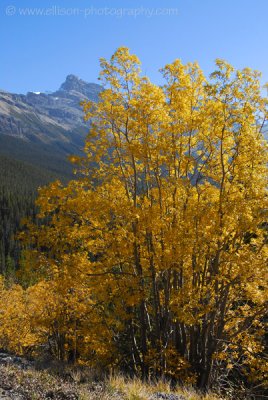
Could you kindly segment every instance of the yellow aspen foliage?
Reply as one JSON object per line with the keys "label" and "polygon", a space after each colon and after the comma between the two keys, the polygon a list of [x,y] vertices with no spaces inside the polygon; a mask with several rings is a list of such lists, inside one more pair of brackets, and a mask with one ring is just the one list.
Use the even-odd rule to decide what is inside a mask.
{"label": "yellow aspen foliage", "polygon": [[[100,93],[99,103],[82,102],[90,129],[85,145],[85,157],[73,159],[78,172],[77,179],[64,186],[58,181],[40,190],[38,200],[40,224],[29,224],[23,235],[26,250],[24,259],[29,261],[27,274],[35,276],[35,282],[24,290],[12,287],[8,314],[12,315],[12,302],[26,295],[16,320],[26,318],[31,327],[32,343],[46,340],[57,357],[107,367],[112,365],[130,372],[141,373],[143,377],[151,375],[165,375],[182,382],[196,381],[200,388],[208,387],[221,373],[239,361],[241,369],[252,379],[259,378],[256,372],[264,357],[264,326],[267,309],[267,146],[261,131],[267,117],[267,100],[261,97],[258,73],[247,68],[237,71],[223,60],[216,60],[216,70],[207,79],[196,62],[183,65],[179,59],[161,69],[165,84],[160,87],[141,75],[139,60],[125,48],[119,48],[109,61],[101,59],[101,78],[106,88]],[[17,341],[17,336],[4,331],[1,336]],[[267,363],[263,361],[261,376],[267,374]]]}

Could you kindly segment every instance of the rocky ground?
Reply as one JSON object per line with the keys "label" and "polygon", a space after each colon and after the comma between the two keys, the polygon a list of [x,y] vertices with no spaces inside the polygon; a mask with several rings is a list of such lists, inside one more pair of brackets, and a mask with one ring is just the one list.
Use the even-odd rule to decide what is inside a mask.
{"label": "rocky ground", "polygon": [[6,353],[0,351],[0,400],[39,400],[43,399],[66,400],[202,400],[220,400],[218,396],[208,395],[203,397],[192,391],[171,392],[168,384],[161,382],[155,386],[149,385],[145,385],[138,380],[127,380],[120,376],[105,380],[99,381],[93,376],[92,371],[86,369],[65,367],[59,364],[53,366],[45,367],[37,364],[32,361]]}

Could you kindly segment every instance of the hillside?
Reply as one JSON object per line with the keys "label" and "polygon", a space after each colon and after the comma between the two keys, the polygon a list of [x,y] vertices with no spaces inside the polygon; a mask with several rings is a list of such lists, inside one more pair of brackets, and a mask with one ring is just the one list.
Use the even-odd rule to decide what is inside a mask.
{"label": "hillside", "polygon": [[69,75],[57,91],[50,93],[30,92],[25,95],[21,94],[13,94],[0,90],[0,134],[4,134],[18,138],[23,140],[29,142],[57,145],[63,149],[68,150],[72,150],[83,145],[84,138],[88,128],[83,119],[83,113],[79,103],[85,99],[97,101],[99,92],[103,89],[100,85],[85,82],[73,75]]}
{"label": "hillside", "polygon": [[97,101],[99,92],[103,89],[100,85],[88,83],[73,75],[68,75],[65,81],[56,92],[48,93],[36,93],[30,92],[25,95],[8,93],[0,90],[0,240],[0,272],[5,273],[17,265],[20,253],[19,246],[14,236],[19,227],[21,218],[35,214],[34,202],[37,194],[37,188],[57,179],[67,181],[72,178],[72,166],[67,158],[71,154],[81,154],[89,125],[84,122],[82,109],[80,105],[81,100],[86,99]]}
{"label": "hillside", "polygon": [[34,217],[36,212],[34,203],[36,198],[38,187],[45,185],[52,181],[59,179],[66,181],[71,175],[70,166],[64,174],[63,168],[60,172],[60,163],[58,170],[55,163],[55,171],[53,171],[54,167],[51,168],[39,167],[29,162],[20,161],[10,157],[0,154],[0,168],[1,172],[0,191],[0,271],[5,274],[14,268],[18,262],[20,253],[19,244],[15,239],[15,235],[19,228],[21,219],[25,217]]}

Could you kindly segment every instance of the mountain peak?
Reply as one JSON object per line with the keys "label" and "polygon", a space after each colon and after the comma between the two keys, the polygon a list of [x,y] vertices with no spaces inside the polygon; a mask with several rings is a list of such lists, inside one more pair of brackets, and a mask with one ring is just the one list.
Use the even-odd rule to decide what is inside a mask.
{"label": "mountain peak", "polygon": [[80,79],[77,75],[71,74],[69,74],[68,76],[67,74],[66,81],[69,81],[80,80]]}
{"label": "mountain peak", "polygon": [[69,91],[74,90],[79,92],[83,92],[80,90],[83,89],[87,84],[86,82],[81,79],[78,76],[71,74],[67,76],[65,82],[61,85],[60,90]]}
{"label": "mountain peak", "polygon": [[98,93],[103,89],[100,85],[92,83],[89,83],[83,80],[77,76],[73,74],[69,74],[66,78],[65,82],[61,85],[59,91],[56,93],[62,93],[61,95],[68,96],[72,94],[73,95],[80,96],[81,100],[83,96],[84,97],[97,101]]}

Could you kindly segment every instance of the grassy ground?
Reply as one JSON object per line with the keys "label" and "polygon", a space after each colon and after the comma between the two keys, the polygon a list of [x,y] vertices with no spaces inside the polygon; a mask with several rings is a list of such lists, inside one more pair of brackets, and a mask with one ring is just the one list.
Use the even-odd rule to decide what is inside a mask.
{"label": "grassy ground", "polygon": [[89,400],[159,400],[217,400],[221,399],[215,395],[211,394],[203,396],[188,388],[179,388],[172,391],[168,383],[160,381],[154,384],[146,384],[137,379],[127,379],[121,376],[116,376],[105,379],[101,381],[96,381],[96,378],[90,370],[78,368],[65,368],[60,370],[56,367],[44,370],[40,370],[32,367],[26,369],[26,370],[17,365],[0,365],[0,399],[32,400],[43,399]]}

